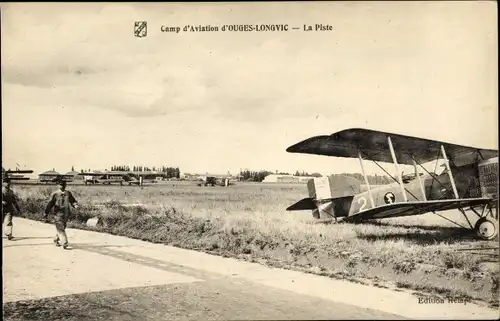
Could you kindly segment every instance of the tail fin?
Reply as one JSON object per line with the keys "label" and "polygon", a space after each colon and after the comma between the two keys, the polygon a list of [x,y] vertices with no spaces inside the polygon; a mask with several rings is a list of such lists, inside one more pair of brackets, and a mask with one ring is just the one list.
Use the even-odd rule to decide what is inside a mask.
{"label": "tail fin", "polygon": [[362,182],[355,178],[350,176],[340,175],[332,175],[328,177],[329,180],[331,193],[332,197],[336,197],[353,196],[362,192]]}
{"label": "tail fin", "polygon": [[347,176],[340,176],[330,175],[332,176],[311,179],[307,183],[309,197],[301,200],[287,208],[288,211],[311,210],[314,218],[318,219],[324,217],[338,217],[347,216],[353,196],[361,192],[361,182],[354,178]]}

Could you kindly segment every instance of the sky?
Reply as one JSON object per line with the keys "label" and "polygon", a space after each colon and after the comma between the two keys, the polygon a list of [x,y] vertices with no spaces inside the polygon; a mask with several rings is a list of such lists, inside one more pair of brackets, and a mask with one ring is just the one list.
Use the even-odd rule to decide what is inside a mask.
{"label": "sky", "polygon": [[[112,165],[174,166],[185,172],[237,173],[240,169],[319,172],[326,173],[360,172],[358,160],[286,153],[287,147],[312,136],[330,134],[350,127],[360,127],[486,148],[498,148],[497,18],[496,2],[451,2],[213,3],[72,4],[32,3],[2,4],[2,161],[5,168],[29,168],[38,173],[54,168],[61,173],[74,169],[108,169]],[[331,25],[333,31],[243,32],[161,33],[161,26],[244,24],[286,24],[297,27],[319,23]],[[134,21],[148,21],[148,36],[143,38],[133,37]],[[374,164],[366,164],[367,173],[377,172]]]}

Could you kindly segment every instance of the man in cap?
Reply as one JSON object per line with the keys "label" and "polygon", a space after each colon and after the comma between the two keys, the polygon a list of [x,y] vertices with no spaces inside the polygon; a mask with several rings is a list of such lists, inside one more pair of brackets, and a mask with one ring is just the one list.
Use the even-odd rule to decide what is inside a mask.
{"label": "man in cap", "polygon": [[10,179],[3,179],[2,194],[2,204],[3,224],[7,225],[5,226],[5,235],[8,237],[8,241],[13,239],[12,233],[13,227],[13,220],[14,208],[20,214],[20,209],[18,204],[17,197],[10,187]]}
{"label": "man in cap", "polygon": [[68,239],[65,231],[67,223],[70,213],[70,205],[76,209],[79,207],[77,202],[73,195],[70,191],[66,190],[66,182],[63,180],[58,180],[59,189],[52,193],[48,204],[45,210],[44,218],[47,219],[49,213],[53,208],[54,212],[54,217],[57,234],[54,243],[58,246],[62,245],[58,241],[62,241],[63,248],[66,249],[68,245]]}

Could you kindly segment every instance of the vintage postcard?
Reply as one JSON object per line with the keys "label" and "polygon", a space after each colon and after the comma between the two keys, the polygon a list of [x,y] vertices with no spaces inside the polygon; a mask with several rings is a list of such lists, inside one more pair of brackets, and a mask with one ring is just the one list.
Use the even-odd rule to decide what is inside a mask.
{"label": "vintage postcard", "polygon": [[499,319],[498,158],[498,54],[497,1],[369,1],[295,2],[129,3],[1,3],[2,210],[3,306],[5,320],[44,320],[371,319]]}

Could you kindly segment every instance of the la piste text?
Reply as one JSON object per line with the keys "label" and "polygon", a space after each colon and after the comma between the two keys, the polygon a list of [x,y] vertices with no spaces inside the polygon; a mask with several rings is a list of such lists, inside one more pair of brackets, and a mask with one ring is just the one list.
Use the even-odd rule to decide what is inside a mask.
{"label": "la piste text", "polygon": [[247,24],[240,25],[232,24],[226,24],[221,26],[205,25],[186,25],[182,27],[178,26],[169,26],[161,25],[161,31],[169,33],[192,32],[268,32],[277,32],[300,31],[310,31],[314,32],[327,31],[333,31],[333,26],[326,24],[304,24],[301,26],[291,26],[287,24],[255,24],[257,25]]}

